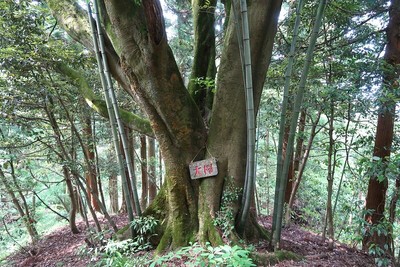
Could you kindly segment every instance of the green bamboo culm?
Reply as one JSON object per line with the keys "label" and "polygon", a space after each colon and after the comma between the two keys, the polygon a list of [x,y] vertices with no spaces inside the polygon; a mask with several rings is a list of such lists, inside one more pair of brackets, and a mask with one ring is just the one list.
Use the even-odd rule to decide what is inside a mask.
{"label": "green bamboo culm", "polygon": [[128,215],[130,222],[134,218],[133,214],[132,201],[129,193],[127,179],[125,172],[125,166],[123,158],[119,144],[119,138],[116,125],[116,121],[114,112],[112,108],[110,99],[108,95],[107,90],[106,80],[104,74],[102,61],[98,43],[97,34],[97,30],[92,14],[91,8],[90,1],[87,1],[87,7],[89,16],[89,20],[92,32],[93,42],[96,57],[100,76],[101,83],[104,90],[104,94],[110,123],[114,146],[117,157],[119,168],[119,172],[121,176],[123,189],[124,194],[127,208]]}
{"label": "green bamboo culm", "polygon": [[283,141],[286,122],[286,115],[288,107],[289,91],[291,82],[291,78],[293,66],[295,59],[295,52],[301,18],[300,14],[304,2],[303,0],[299,0],[296,7],[296,16],[291,45],[288,57],[288,64],[285,73],[285,79],[282,106],[280,119],[279,132],[279,136],[277,156],[276,185],[275,186],[274,209],[272,225],[272,233],[276,232],[275,231],[277,222],[276,221],[278,206],[284,203],[279,203],[280,195],[286,192],[281,190],[281,183],[283,163]]}
{"label": "green bamboo culm", "polygon": [[[293,115],[291,119],[289,135],[287,148],[286,155],[291,155],[293,151],[294,142],[298,119],[300,111],[302,105],[303,97],[305,93],[305,87],[309,70],[312,60],[315,46],[327,1],[328,0],[321,0],[319,4],[316,16],[312,34],[310,38],[310,42],[308,47],[306,56],[306,60],[304,64],[302,74],[300,80],[298,92],[294,104]],[[280,243],[282,224],[284,204],[283,206],[284,194],[286,187],[290,161],[291,160],[289,156],[286,156],[284,161],[280,180],[279,189],[279,193],[278,206],[274,213],[276,212],[275,218],[276,222],[275,227],[272,238],[273,245],[275,250],[279,249]]]}
{"label": "green bamboo culm", "polygon": [[[253,93],[252,74],[251,53],[247,6],[246,0],[241,0],[232,2],[237,23],[236,27],[238,35],[238,40],[242,66],[244,85],[245,92],[246,110],[247,138],[246,176],[243,190],[243,194],[237,229],[240,234],[243,234],[249,211],[255,185],[255,114]],[[236,11],[239,5],[239,12]]]}
{"label": "green bamboo culm", "polygon": [[112,83],[108,65],[107,58],[105,51],[104,39],[102,34],[100,21],[99,20],[100,13],[98,7],[98,2],[94,0],[94,5],[96,13],[97,29],[98,36],[103,63],[104,68],[104,72],[106,79],[108,91],[108,95],[110,98],[118,128],[126,161],[128,172],[131,179],[132,189],[133,195],[133,199],[135,206],[137,215],[141,216],[141,211],[136,185],[136,177],[131,158],[129,151],[129,147],[123,123],[121,119],[119,114],[119,110],[115,94]]}
{"label": "green bamboo culm", "polygon": [[133,198],[136,210],[137,215],[141,217],[141,210],[137,191],[136,184],[136,177],[133,166],[130,153],[129,152],[129,147],[123,123],[119,115],[119,111],[111,77],[109,70],[107,58],[105,50],[104,40],[101,28],[100,20],[99,18],[100,14],[98,6],[98,0],[94,0],[94,6],[96,15],[95,17],[96,21],[98,38],[99,42],[103,65],[103,69],[106,79],[107,84],[108,92],[114,112],[118,128],[119,134],[121,139],[126,161],[127,165],[128,172],[131,179]]}
{"label": "green bamboo culm", "polygon": [[[124,194],[127,207],[128,215],[130,221],[134,220],[134,217],[131,197],[129,193],[128,182],[129,177],[126,176],[124,159],[120,147],[120,141],[119,136],[117,130],[117,121],[116,117],[108,91],[108,86],[106,77],[104,69],[104,62],[102,59],[102,54],[99,47],[99,43],[100,43],[98,31],[99,27],[98,12],[95,13],[96,17],[95,21],[92,14],[90,1],[87,1],[87,5],[89,17],[89,21],[91,26],[93,39],[94,48],[98,65],[101,83],[104,90],[105,100],[108,112],[112,135],[113,137],[114,148],[117,156],[117,160],[119,165],[119,172],[121,176],[122,180]],[[97,6],[95,2],[95,9]]]}

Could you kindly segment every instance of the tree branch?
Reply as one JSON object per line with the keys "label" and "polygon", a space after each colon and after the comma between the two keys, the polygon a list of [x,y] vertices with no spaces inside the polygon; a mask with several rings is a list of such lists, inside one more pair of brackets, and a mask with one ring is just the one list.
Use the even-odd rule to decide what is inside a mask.
{"label": "tree branch", "polygon": [[[88,105],[92,108],[102,116],[108,118],[108,112],[105,101],[96,96],[92,89],[90,87],[86,79],[80,72],[76,71],[65,64],[61,63],[57,65],[57,71],[65,75],[69,78],[70,82],[77,86]],[[132,129],[142,134],[152,137],[154,137],[149,121],[139,116],[121,108],[119,110],[121,118],[126,125]]]}

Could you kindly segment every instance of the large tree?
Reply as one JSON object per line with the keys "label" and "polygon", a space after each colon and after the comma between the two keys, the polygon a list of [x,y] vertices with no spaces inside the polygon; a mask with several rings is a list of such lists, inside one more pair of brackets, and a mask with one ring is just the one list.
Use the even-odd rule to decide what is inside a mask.
{"label": "large tree", "polygon": [[[216,89],[211,112],[210,120],[205,120],[202,115],[207,101],[199,99],[199,90],[187,90],[167,39],[162,9],[159,0],[130,1],[126,0],[100,0],[102,24],[104,31],[106,50],[111,72],[116,81],[128,92],[146,114],[152,130],[160,145],[166,168],[166,180],[159,194],[145,213],[155,215],[162,223],[159,247],[159,251],[171,247],[176,247],[186,244],[191,240],[210,241],[215,244],[221,242],[220,236],[212,221],[220,207],[225,179],[232,179],[237,187],[243,188],[246,166],[246,120],[242,68],[236,31],[236,22],[229,1],[223,1],[228,15],[223,46],[216,84]],[[257,113],[264,82],[270,59],[279,14],[282,1],[262,0],[264,1],[250,0],[248,4],[251,47],[252,53],[254,102]],[[209,77],[213,75],[212,66],[215,61],[214,36],[204,36],[204,33],[214,33],[214,10],[215,1],[192,0],[193,18],[195,27],[194,64],[193,70],[195,74]],[[46,0],[58,22],[74,39],[91,50],[92,44],[87,16],[76,0]],[[199,160],[208,157],[217,157],[219,172],[217,176],[200,180],[191,180],[188,169],[189,162]],[[251,214],[243,237],[250,238],[258,238],[262,232]],[[200,94],[204,99],[210,94]]]}

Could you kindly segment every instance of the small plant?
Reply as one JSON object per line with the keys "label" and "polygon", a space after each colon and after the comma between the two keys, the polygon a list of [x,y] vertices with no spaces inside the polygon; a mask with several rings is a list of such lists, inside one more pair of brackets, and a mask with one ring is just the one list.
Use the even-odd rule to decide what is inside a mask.
{"label": "small plant", "polygon": [[388,246],[386,243],[383,250],[380,246],[379,246],[375,244],[371,244],[369,248],[369,254],[375,257],[375,263],[378,267],[385,266],[390,266],[391,261],[390,260],[390,259],[386,257]]}
{"label": "small plant", "polygon": [[233,179],[227,177],[226,184],[221,203],[221,209],[217,212],[217,216],[214,220],[214,225],[218,227],[222,230],[222,238],[228,238],[229,234],[233,231],[234,227],[234,211],[233,204],[237,201],[239,196],[241,192],[241,189],[236,187],[233,182]]}
{"label": "small plant", "polygon": [[[210,90],[213,93],[217,92],[216,91],[215,79],[209,78],[211,77],[198,77],[192,80],[194,83],[206,89],[206,90]],[[196,95],[199,92],[195,92]]]}
{"label": "small plant", "polygon": [[154,236],[155,230],[158,224],[158,220],[151,216],[147,216],[145,217],[139,217],[134,219],[130,224],[134,232],[134,235],[138,237],[138,241],[139,239],[141,240],[145,237],[149,238],[148,239],[152,236]]}
{"label": "small plant", "polygon": [[145,257],[136,257],[133,259],[128,256],[138,252],[153,249],[149,239],[155,235],[155,229],[159,222],[154,218],[150,216],[147,217],[140,217],[136,218],[126,227],[125,231],[132,229],[134,238],[120,241],[116,240],[106,239],[105,237],[107,233],[103,233],[91,234],[90,241],[87,237],[87,242],[90,248],[81,249],[79,254],[84,255],[90,254],[92,256],[91,261],[96,262],[96,266],[115,266],[119,267],[130,266],[143,266],[148,259]]}
{"label": "small plant", "polygon": [[[381,266],[391,266],[390,253],[390,249],[388,244],[384,244],[383,246],[378,244],[372,243],[369,247],[369,254],[373,256],[375,260],[375,264],[380,267]],[[387,237],[389,234],[389,230],[391,226],[389,221],[385,220],[376,225],[372,225],[362,218],[362,224],[363,236],[371,235],[383,236]],[[363,214],[372,215],[373,210],[368,210],[363,212],[365,213]]]}
{"label": "small plant", "polygon": [[163,266],[163,264],[174,259],[185,259],[185,266],[193,267],[202,266],[202,267],[209,266],[245,267],[256,266],[253,262],[249,255],[251,251],[236,245],[234,246],[224,245],[216,247],[212,247],[208,242],[205,247],[204,247],[197,243],[195,243],[188,247],[184,247],[177,251],[171,252],[154,260],[149,261],[148,263],[150,267]]}
{"label": "small plant", "polygon": [[100,254],[101,259],[96,264],[96,266],[117,267],[139,266],[143,266],[148,259],[144,257],[138,257],[132,258],[128,256],[141,250],[140,245],[138,249],[138,244],[129,239],[130,240],[116,241],[110,241],[107,245],[103,247],[102,251]]}

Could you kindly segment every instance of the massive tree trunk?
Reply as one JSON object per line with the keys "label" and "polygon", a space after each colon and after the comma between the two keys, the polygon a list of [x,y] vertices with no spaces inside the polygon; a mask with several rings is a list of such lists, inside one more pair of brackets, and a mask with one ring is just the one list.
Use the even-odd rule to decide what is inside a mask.
{"label": "massive tree trunk", "polygon": [[[237,37],[233,18],[229,18],[217,81],[217,90],[213,103],[211,121],[208,129],[204,123],[201,112],[204,107],[198,106],[185,86],[171,50],[167,42],[163,17],[160,4],[157,0],[136,1],[104,0],[103,18],[107,36],[111,42],[107,50],[113,59],[110,63],[112,72],[118,82],[125,82],[122,86],[138,102],[150,121],[151,126],[160,146],[165,164],[165,182],[158,195],[145,213],[154,215],[163,222],[160,232],[159,251],[184,245],[192,240],[209,241],[215,244],[222,241],[213,223],[213,219],[220,207],[220,201],[223,191],[224,179],[230,177],[238,188],[242,188],[244,183],[246,155],[246,122],[242,70],[240,62]],[[262,89],[271,55],[281,1],[254,1],[248,1],[249,20],[252,54],[254,98],[255,105],[258,110]],[[217,157],[219,173],[216,177],[207,178],[199,181],[190,179],[188,168],[189,163],[207,157]],[[74,5],[70,1],[48,0],[60,23],[75,39],[86,39],[85,31],[80,35],[70,29],[80,29],[70,24],[65,26],[66,15],[62,6],[69,8]],[[245,238],[258,238],[262,232],[251,215],[246,231]],[[193,18],[198,24],[207,13],[198,11]],[[207,45],[198,40],[197,47]],[[213,23],[207,23],[208,30],[213,28]],[[208,67],[214,62],[209,60]]]}
{"label": "massive tree trunk", "polygon": [[[398,85],[400,57],[400,49],[399,45],[400,39],[400,0],[392,0],[389,12],[389,23],[387,27],[387,43],[384,56],[385,64],[383,68],[383,82],[381,91],[382,95],[380,103],[380,108],[378,116],[378,122],[376,132],[374,149],[373,153],[374,159],[379,159],[378,164],[381,164],[382,172],[384,172],[391,153],[391,149],[393,137],[394,117],[396,101],[391,96],[398,89]],[[382,223],[385,217],[384,215],[386,198],[386,193],[388,186],[388,180],[384,174],[381,180],[377,174],[371,174],[368,186],[368,191],[366,199],[366,210],[368,211],[365,217],[367,224],[366,230],[363,241],[363,249],[368,250],[371,244],[375,244],[384,249],[384,245],[388,243],[388,236],[383,235],[379,235],[377,231],[370,230]]]}

